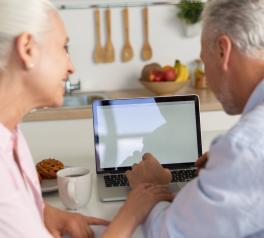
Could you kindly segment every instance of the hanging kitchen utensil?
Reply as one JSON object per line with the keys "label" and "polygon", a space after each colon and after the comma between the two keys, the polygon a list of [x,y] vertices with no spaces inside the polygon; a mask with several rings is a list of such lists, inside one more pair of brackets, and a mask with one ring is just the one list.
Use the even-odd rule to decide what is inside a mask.
{"label": "hanging kitchen utensil", "polygon": [[129,36],[129,16],[128,9],[127,7],[123,9],[123,13],[124,27],[124,38],[125,40],[121,55],[121,58],[123,62],[126,62],[132,59],[134,54],[133,51],[132,47],[130,43]]}
{"label": "hanging kitchen utensil", "polygon": [[96,46],[94,51],[93,58],[95,63],[100,63],[104,62],[104,49],[101,44],[101,34],[100,15],[99,9],[96,9],[95,12],[95,20],[96,38]]}
{"label": "hanging kitchen utensil", "polygon": [[105,11],[106,22],[107,40],[105,50],[105,62],[114,62],[115,58],[115,54],[114,49],[111,38],[111,13],[109,8],[108,7]]}
{"label": "hanging kitchen utensil", "polygon": [[143,47],[141,51],[141,56],[143,60],[150,60],[152,57],[152,50],[150,45],[148,36],[149,34],[148,14],[148,8],[146,7],[144,7],[143,12],[143,19],[144,37],[144,42]]}

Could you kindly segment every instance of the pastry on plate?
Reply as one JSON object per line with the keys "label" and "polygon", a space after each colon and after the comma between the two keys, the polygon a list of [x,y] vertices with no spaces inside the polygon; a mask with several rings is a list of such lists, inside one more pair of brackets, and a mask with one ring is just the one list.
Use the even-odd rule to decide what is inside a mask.
{"label": "pastry on plate", "polygon": [[59,170],[64,168],[64,164],[60,161],[53,158],[48,158],[50,159],[45,159],[37,163],[36,166],[37,171],[41,178],[46,179],[56,179],[57,175],[56,174]]}

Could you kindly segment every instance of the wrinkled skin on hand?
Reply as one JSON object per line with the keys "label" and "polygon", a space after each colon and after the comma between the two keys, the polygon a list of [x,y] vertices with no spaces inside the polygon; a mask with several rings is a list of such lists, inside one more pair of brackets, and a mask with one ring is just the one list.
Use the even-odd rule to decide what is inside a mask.
{"label": "wrinkled skin on hand", "polygon": [[168,185],[172,179],[172,176],[170,170],[168,169],[163,168],[157,159],[151,154],[147,153],[143,155],[142,161],[138,164],[133,165],[131,170],[126,171],[126,175],[128,179],[130,187],[133,189],[143,183],[147,183],[164,185]]}

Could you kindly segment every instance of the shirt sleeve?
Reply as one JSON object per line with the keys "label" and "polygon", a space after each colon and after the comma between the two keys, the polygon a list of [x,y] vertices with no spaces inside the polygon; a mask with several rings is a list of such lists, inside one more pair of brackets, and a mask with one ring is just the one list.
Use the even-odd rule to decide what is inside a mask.
{"label": "shirt sleeve", "polygon": [[222,138],[213,144],[209,153],[209,160],[205,169],[201,170],[199,176],[183,187],[171,204],[163,202],[157,204],[153,209],[142,227],[145,237],[150,238],[156,238],[160,237],[167,238],[213,238],[228,238],[246,237],[256,233],[263,229],[264,215],[263,211],[264,205],[264,201],[263,197],[264,191],[264,178],[262,171],[264,167],[263,154],[259,155],[252,149],[243,145],[243,143],[234,143],[228,138]]}
{"label": "shirt sleeve", "polygon": [[[16,181],[14,177],[8,167],[4,167],[4,163],[0,163],[0,186],[1,190],[0,195],[0,238],[28,238],[32,237],[41,238],[52,238],[52,237],[46,228],[43,222],[39,212],[36,206],[34,199],[29,199],[28,195],[22,192],[19,185]],[[2,158],[0,153],[0,160],[3,161],[3,156]]]}
{"label": "shirt sleeve", "polygon": [[44,238],[52,238],[51,234],[48,231],[42,222],[42,221],[38,216],[38,214],[34,213],[30,207],[26,204],[21,204],[19,193],[11,195],[6,199],[1,199],[0,202],[0,238],[18,238],[16,237],[23,238],[35,237]]}

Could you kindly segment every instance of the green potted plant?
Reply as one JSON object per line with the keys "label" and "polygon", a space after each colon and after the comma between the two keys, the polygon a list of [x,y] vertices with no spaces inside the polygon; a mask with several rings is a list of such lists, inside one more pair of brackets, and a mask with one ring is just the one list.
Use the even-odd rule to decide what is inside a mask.
{"label": "green potted plant", "polygon": [[187,36],[192,36],[196,35],[200,32],[201,24],[201,15],[204,7],[204,3],[202,1],[196,0],[181,0],[179,4],[176,6],[179,8],[178,17],[182,20],[184,27],[186,37]]}

